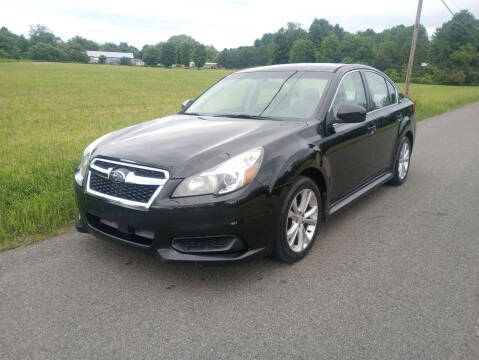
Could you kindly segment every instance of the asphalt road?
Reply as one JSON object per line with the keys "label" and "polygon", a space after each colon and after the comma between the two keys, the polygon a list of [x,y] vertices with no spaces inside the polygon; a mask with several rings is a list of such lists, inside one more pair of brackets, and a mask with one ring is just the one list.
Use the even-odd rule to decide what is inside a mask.
{"label": "asphalt road", "polygon": [[339,214],[322,228],[319,240],[306,258],[295,265],[286,265],[267,259],[229,267],[206,267],[169,265],[147,255],[82,234],[71,233],[46,240],[30,246],[0,253],[0,359],[131,359],[203,359],[207,358],[246,359],[252,358],[283,359],[479,359],[479,103],[420,123],[408,180],[401,188],[383,186]]}

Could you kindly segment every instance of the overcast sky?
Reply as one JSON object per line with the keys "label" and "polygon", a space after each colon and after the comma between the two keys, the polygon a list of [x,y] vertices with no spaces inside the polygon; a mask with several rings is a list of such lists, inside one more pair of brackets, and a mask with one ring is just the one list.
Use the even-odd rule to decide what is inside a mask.
{"label": "overcast sky", "polygon": [[[411,25],[414,21],[418,0],[326,0],[196,0],[158,0],[154,1],[88,0],[71,1],[65,0],[15,0],[3,3],[0,12],[0,26],[5,26],[14,33],[28,35],[29,25],[39,24],[46,25],[58,36],[65,40],[77,35],[102,43],[126,41],[139,48],[146,44],[152,44],[166,40],[173,34],[188,34],[204,44],[211,44],[220,50],[226,47],[234,47],[253,44],[254,40],[267,32],[275,32],[289,21],[300,23],[307,30],[315,17],[328,19],[332,24],[339,23],[346,31],[354,32],[371,28],[378,31],[400,24]],[[436,28],[452,17],[440,0],[424,0],[421,22],[428,30],[430,36]],[[468,9],[479,19],[479,0],[444,0],[455,13],[461,9]]]}

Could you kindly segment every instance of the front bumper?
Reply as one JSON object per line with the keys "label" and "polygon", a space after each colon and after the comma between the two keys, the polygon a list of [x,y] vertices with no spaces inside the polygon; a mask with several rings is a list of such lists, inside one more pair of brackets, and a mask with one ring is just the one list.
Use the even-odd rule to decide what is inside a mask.
{"label": "front bumper", "polygon": [[268,194],[267,188],[255,180],[243,188],[233,193],[219,197],[203,196],[169,199],[169,195],[180,181],[172,179],[167,183],[149,209],[129,208],[103,198],[99,198],[84,192],[84,188],[75,182],[76,199],[79,211],[77,229],[82,232],[88,232],[97,237],[158,254],[163,260],[178,262],[239,262],[257,256],[270,254],[277,227],[279,196]]}

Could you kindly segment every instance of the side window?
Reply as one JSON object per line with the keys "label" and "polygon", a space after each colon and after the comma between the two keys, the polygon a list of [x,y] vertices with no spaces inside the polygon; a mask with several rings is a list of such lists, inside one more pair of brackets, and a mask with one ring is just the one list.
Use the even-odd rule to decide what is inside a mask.
{"label": "side window", "polygon": [[357,70],[344,76],[336,94],[336,96],[332,107],[334,115],[336,115],[339,109],[342,104],[357,105],[364,106],[362,107],[367,108],[367,103],[363,83],[360,74]]}
{"label": "side window", "polygon": [[397,100],[396,97],[396,90],[394,86],[388,81],[386,81],[388,89],[390,102],[392,104],[396,104]]}
{"label": "side window", "polygon": [[366,70],[365,75],[368,86],[370,92],[372,104],[372,110],[379,109],[391,104],[389,99],[388,92],[385,79],[381,76],[375,73]]}

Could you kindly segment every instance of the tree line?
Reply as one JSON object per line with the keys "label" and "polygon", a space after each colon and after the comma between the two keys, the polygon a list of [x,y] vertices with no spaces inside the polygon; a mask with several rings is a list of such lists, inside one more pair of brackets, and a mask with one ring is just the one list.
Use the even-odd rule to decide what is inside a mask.
{"label": "tree line", "polygon": [[[360,63],[373,66],[385,72],[395,81],[404,81],[412,35],[412,26],[398,25],[380,32],[370,29],[353,33],[347,32],[338,24],[333,25],[326,20],[316,18],[307,30],[297,23],[291,23],[274,33],[268,33],[256,40],[252,46],[244,46],[217,51],[213,46],[207,46],[186,35],[177,35],[170,37],[167,41],[152,45],[146,45],[140,50],[123,41],[119,44],[109,43],[100,44],[76,35],[65,43],[44,26],[38,25],[31,27],[28,38],[14,34],[4,27],[0,28],[0,58],[28,59],[50,61],[89,62],[85,50],[97,50],[133,53],[135,57],[143,60],[146,65],[156,66],[160,64],[169,67],[174,64],[188,66],[192,60],[196,66],[202,67],[206,61],[217,62],[220,67],[235,69],[274,64],[306,62],[327,62]],[[452,19],[437,29],[430,39],[424,27],[420,26],[414,65],[413,82],[449,84],[479,84],[479,21],[467,9],[455,14]]]}
{"label": "tree line", "polygon": [[[395,81],[404,81],[408,62],[413,30],[412,26],[399,25],[378,33],[370,29],[353,34],[344,30],[339,24],[332,25],[325,19],[314,19],[308,30],[303,29],[299,24],[291,23],[274,33],[267,33],[255,41],[254,45],[222,50],[218,57],[218,65],[227,68],[243,68],[261,65],[306,62],[360,63],[373,66],[385,72]],[[433,36],[429,39],[425,28],[420,26],[414,64],[413,81],[421,83],[462,84],[479,84],[479,22],[467,9],[455,14],[452,19],[437,29]]]}
{"label": "tree line", "polygon": [[[133,53],[134,57],[143,60],[147,65],[156,66],[160,64],[169,67],[174,64],[182,64],[189,67],[190,61],[194,61],[196,66],[202,67],[206,61],[215,61],[219,52],[212,46],[206,46],[186,35],[178,35],[170,37],[167,41],[152,45],[146,45],[140,50],[124,41],[117,44],[108,42],[103,44],[78,36],[72,38],[65,42],[61,38],[54,35],[46,26],[40,25],[30,26],[28,39],[21,35],[16,35],[3,26],[0,30],[0,58],[23,59],[28,59],[42,61],[87,63],[90,59],[86,54],[87,50],[119,52],[126,52]],[[100,58],[100,64],[106,59]],[[120,63],[127,65],[127,60]]]}
{"label": "tree line", "polygon": [[155,45],[145,45],[142,49],[140,56],[146,65],[154,65],[161,64],[164,66],[168,67],[173,64],[189,66],[191,61],[193,61],[196,67],[202,67],[206,61],[214,62],[216,59],[219,53],[213,46],[206,46],[200,43],[188,35],[176,35],[171,37],[165,42],[161,42]]}

